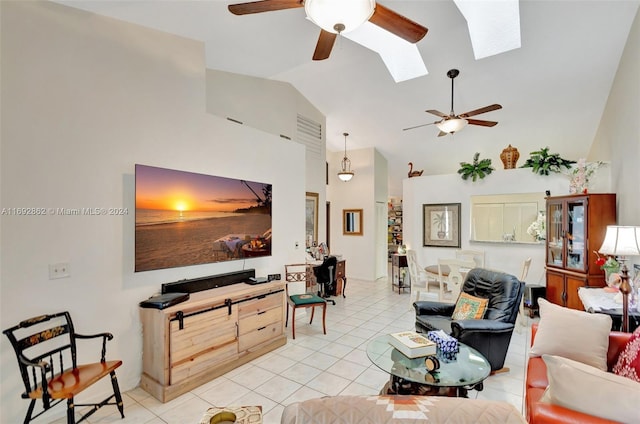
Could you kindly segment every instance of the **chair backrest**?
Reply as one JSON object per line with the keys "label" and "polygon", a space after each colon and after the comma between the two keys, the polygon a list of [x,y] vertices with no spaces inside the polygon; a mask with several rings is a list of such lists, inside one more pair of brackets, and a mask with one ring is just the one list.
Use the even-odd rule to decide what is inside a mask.
{"label": "chair backrest", "polygon": [[524,292],[524,286],[526,285],[513,275],[497,271],[479,268],[475,268],[468,272],[462,288],[464,292],[477,297],[484,298],[489,300],[485,317],[487,319],[505,322],[513,324],[517,317],[520,302]]}
{"label": "chair backrest", "polygon": [[[465,278],[463,274],[472,269],[476,266],[475,262],[471,260],[464,260],[443,258],[438,260],[438,272],[441,283],[446,282],[448,288],[452,293],[452,297],[455,301],[459,294]],[[448,271],[444,268],[447,267]]]}
{"label": "chair backrest", "polygon": [[310,267],[305,263],[299,263],[295,264],[285,264],[285,271],[286,293],[289,297],[289,283],[297,283],[304,282],[304,290],[307,291],[307,286],[310,276]]}
{"label": "chair backrest", "polygon": [[318,283],[323,284],[332,284],[335,280],[335,276],[337,269],[337,258],[334,256],[329,256],[324,259],[322,264],[314,268],[314,272]]}
{"label": "chair backrest", "polygon": [[472,260],[476,263],[476,267],[483,268],[485,265],[485,252],[481,250],[475,250],[461,249],[455,251],[455,255],[456,259],[468,260]]}
{"label": "chair backrest", "polygon": [[407,250],[406,254],[410,277],[412,284],[420,284],[420,268],[417,262],[417,256],[415,250]]}
{"label": "chair backrest", "polygon": [[[17,325],[3,331],[10,341],[17,357],[20,371],[25,389],[25,395],[43,386],[41,381],[49,379],[60,374],[64,371],[77,367],[76,358],[76,338],[72,321],[68,312],[61,312],[55,314],[39,316],[22,321]],[[28,362],[42,363],[47,362],[43,374],[33,366],[28,365]]]}
{"label": "chair backrest", "polygon": [[525,259],[523,263],[521,274],[519,279],[524,282],[526,280],[532,259],[530,256],[529,258]]}

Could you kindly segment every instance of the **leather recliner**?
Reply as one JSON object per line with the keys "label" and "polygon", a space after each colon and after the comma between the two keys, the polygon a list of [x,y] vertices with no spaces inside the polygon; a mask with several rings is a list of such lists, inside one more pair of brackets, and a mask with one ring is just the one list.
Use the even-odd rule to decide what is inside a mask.
{"label": "leather recliner", "polygon": [[468,272],[461,291],[473,296],[488,299],[488,305],[483,319],[452,320],[452,315],[456,305],[431,301],[417,301],[413,303],[416,313],[416,331],[423,333],[434,330],[442,330],[456,338],[460,342],[465,344],[479,351],[490,363],[492,372],[503,368],[505,359],[517,316],[520,302],[524,292],[525,283],[518,280],[515,276],[505,273],[479,268],[474,268]]}

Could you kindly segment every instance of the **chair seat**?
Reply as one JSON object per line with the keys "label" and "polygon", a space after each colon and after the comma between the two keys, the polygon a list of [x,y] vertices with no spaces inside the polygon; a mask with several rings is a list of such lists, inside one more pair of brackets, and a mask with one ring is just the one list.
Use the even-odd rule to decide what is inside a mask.
{"label": "chair seat", "polygon": [[431,315],[427,316],[416,316],[416,329],[418,330],[435,331],[442,330],[448,334],[450,334],[452,330],[451,325],[451,317],[436,315]]}
{"label": "chair seat", "polygon": [[[81,365],[76,368],[67,371],[49,381],[48,386],[50,397],[53,399],[70,399],[103,377],[122,365],[122,360],[110,361]],[[38,399],[42,398],[42,391],[41,387],[37,390],[31,391],[27,396],[32,399]]]}
{"label": "chair seat", "polygon": [[297,305],[322,304],[327,302],[322,298],[313,294],[300,294],[298,295],[290,295],[289,297],[294,304]]}

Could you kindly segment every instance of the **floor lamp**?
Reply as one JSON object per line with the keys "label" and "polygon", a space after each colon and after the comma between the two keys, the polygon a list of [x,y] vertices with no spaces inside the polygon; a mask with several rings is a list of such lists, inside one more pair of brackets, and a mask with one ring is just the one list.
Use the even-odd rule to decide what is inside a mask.
{"label": "floor lamp", "polygon": [[599,253],[617,257],[621,264],[621,278],[620,291],[623,297],[623,307],[622,332],[628,332],[628,297],[632,289],[629,280],[628,269],[626,263],[626,257],[631,256],[640,256],[640,227],[632,226],[607,226],[605,237],[602,245],[599,250]]}

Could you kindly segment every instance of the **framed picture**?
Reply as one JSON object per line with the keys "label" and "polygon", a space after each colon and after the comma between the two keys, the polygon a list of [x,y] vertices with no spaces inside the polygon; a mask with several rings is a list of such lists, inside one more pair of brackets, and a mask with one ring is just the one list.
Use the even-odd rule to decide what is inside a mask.
{"label": "framed picture", "polygon": [[449,203],[447,204],[423,204],[423,246],[446,247],[461,248],[460,221],[460,215],[461,203]]}
{"label": "framed picture", "polygon": [[305,211],[305,242],[307,247],[312,246],[313,243],[318,241],[318,210],[319,194],[312,192],[306,192]]}
{"label": "framed picture", "polygon": [[363,235],[363,227],[362,223],[363,215],[363,209],[343,209],[343,235],[356,235],[360,236]]}

